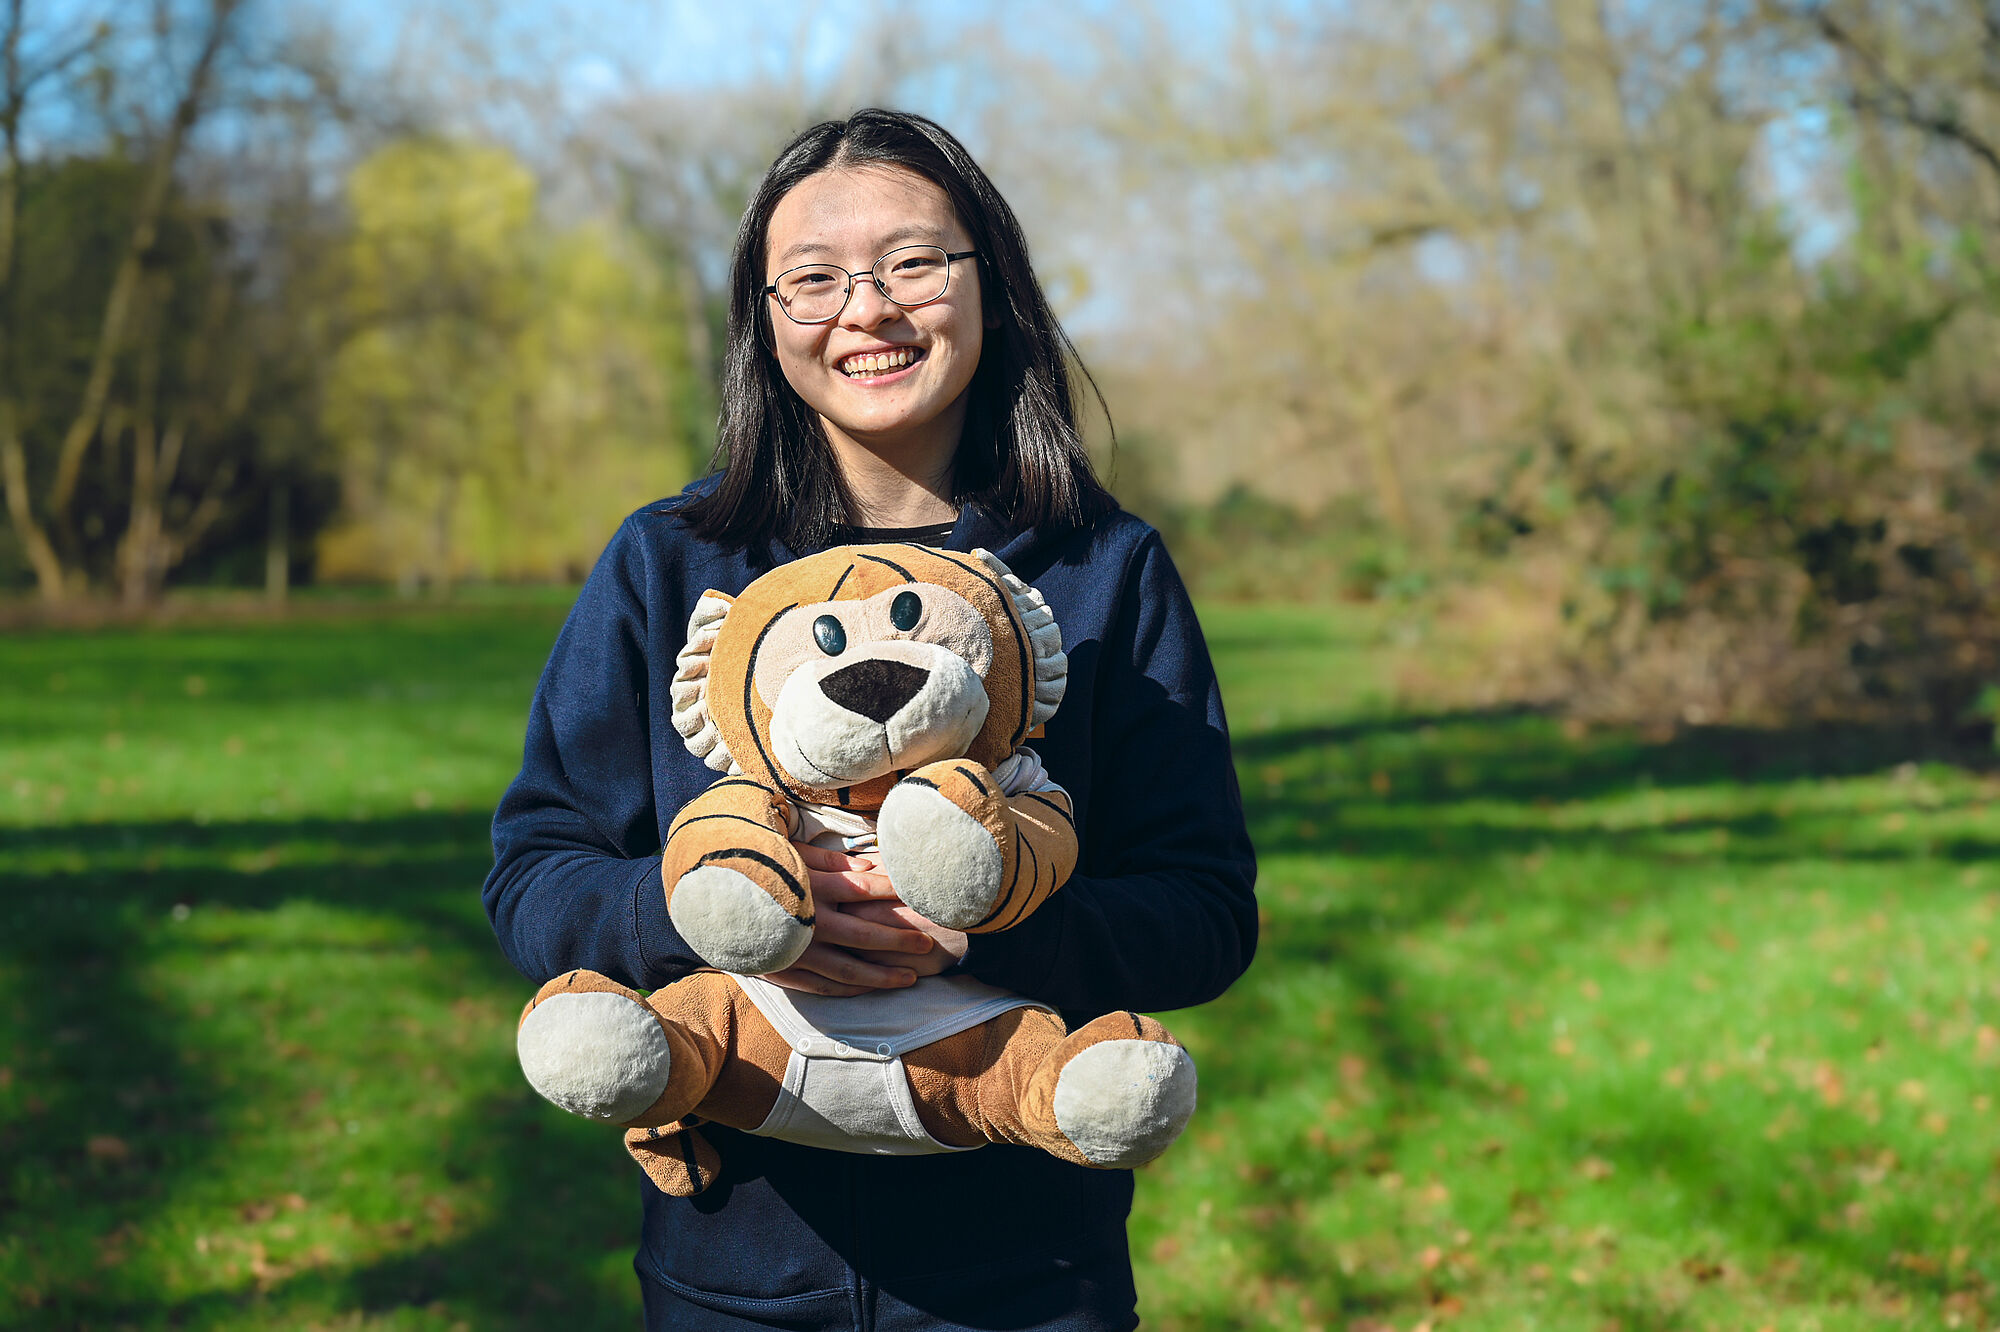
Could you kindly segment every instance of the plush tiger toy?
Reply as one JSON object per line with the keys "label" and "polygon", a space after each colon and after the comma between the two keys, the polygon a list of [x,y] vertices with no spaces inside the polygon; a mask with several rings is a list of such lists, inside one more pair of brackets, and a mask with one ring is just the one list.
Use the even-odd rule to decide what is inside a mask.
{"label": "plush tiger toy", "polygon": [[710,591],[697,602],[672,690],[674,724],[690,750],[724,775],[677,814],[661,867],[670,918],[686,942],[717,970],[695,972],[646,996],[588,970],[552,979],[525,1008],[518,1033],[519,1060],[535,1090],[565,1110],[627,1126],[626,1147],[665,1192],[691,1196],[715,1181],[721,1162],[697,1126],[708,1120],[754,1134],[852,1152],[908,1154],[967,1150],[993,1142],[1031,1145],[1081,1165],[1124,1169],[1155,1158],[1178,1136],[1195,1107],[1194,1063],[1158,1022],[1129,1012],[1107,1014],[1070,1033],[1049,1007],[959,974],[922,978],[910,987],[839,998],[798,993],[759,978],[793,964],[812,938],[809,874],[792,840],[873,856],[904,902],[933,921],[972,933],[1005,930],[1026,918],[1066,881],[1079,855],[1070,799],[1023,743],[1056,711],[1068,664],[1051,609],[995,557],[898,544],[838,547],[767,572],[734,598]]}

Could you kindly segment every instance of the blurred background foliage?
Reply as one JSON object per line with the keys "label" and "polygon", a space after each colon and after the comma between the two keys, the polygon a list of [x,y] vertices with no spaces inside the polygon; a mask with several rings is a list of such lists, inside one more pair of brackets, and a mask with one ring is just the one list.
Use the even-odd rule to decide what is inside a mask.
{"label": "blurred background foliage", "polygon": [[616,4],[520,13],[472,0],[403,8],[237,0],[10,1],[0,22],[0,476],[7,501],[0,578],[25,604],[149,608],[186,589],[364,583],[439,594],[461,581],[574,581],[623,513],[684,483],[708,462],[725,257],[739,206],[776,144],[811,120],[873,101],[936,113],[968,140],[1027,218],[1041,268],[1107,393],[1121,442],[1096,430],[1125,502],[1161,525],[1202,591],[1250,598],[1396,600],[1485,662],[1471,683],[1413,670],[1410,692],[1562,701],[1583,715],[1682,723],[1846,718],[1971,725],[1995,670],[2000,290],[2000,13],[1982,0],[1486,0],[1015,9],[878,7],[830,48],[824,23],[773,24],[754,54],[696,81],[648,58],[679,18]]}

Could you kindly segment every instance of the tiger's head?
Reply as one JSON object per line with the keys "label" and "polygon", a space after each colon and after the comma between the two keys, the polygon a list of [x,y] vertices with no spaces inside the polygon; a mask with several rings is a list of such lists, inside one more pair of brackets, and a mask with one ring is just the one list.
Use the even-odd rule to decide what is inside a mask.
{"label": "tiger's head", "polygon": [[1053,615],[1040,596],[985,550],[962,554],[906,544],[840,546],[779,567],[755,580],[736,597],[704,592],[690,620],[688,645],[679,656],[672,694],[674,724],[691,751],[717,771],[740,772],[784,789],[800,800],[865,810],[878,807],[899,774],[937,760],[962,756],[995,768],[1054,712],[1064,692],[1068,664]]}

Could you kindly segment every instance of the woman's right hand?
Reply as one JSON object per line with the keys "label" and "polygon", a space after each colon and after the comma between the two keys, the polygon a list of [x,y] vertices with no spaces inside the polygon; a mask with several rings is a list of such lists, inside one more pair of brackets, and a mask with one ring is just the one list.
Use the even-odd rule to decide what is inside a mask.
{"label": "woman's right hand", "polygon": [[[851,903],[882,903],[901,907],[888,878],[869,860],[799,842],[793,842],[808,868],[815,913],[812,942],[793,966],[762,978],[784,987],[822,995],[847,996],[878,989],[905,987],[914,983],[921,967],[925,975],[941,969],[930,955],[935,941],[920,929],[899,927],[848,913],[844,908]],[[889,958],[909,956],[912,966],[895,965]]]}

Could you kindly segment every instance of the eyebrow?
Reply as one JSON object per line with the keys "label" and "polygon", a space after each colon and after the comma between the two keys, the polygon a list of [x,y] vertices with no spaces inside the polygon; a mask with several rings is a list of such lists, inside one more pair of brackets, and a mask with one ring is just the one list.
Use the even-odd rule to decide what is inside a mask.
{"label": "eyebrow", "polygon": [[[886,253],[904,243],[914,242],[943,244],[945,237],[943,230],[929,224],[911,223],[896,228],[879,238],[878,243],[884,247],[881,253]],[[790,246],[776,256],[776,262],[782,263],[797,257],[831,255],[834,248],[819,241],[803,241]]]}

